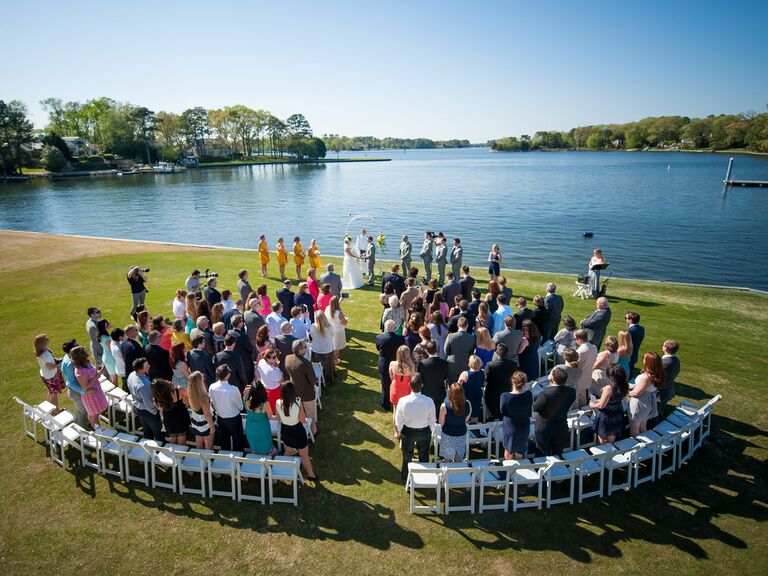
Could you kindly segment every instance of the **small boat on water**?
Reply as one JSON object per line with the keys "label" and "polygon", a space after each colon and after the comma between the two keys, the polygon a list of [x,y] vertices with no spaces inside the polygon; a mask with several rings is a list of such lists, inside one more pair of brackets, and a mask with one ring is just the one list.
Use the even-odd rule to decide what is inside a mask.
{"label": "small boat on water", "polygon": [[156,173],[165,174],[186,171],[186,167],[173,164],[169,162],[159,162],[153,166],[153,172]]}

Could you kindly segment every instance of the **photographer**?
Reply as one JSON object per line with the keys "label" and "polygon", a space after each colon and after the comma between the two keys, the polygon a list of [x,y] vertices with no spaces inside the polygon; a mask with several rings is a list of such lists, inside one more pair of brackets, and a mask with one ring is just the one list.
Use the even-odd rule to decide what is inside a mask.
{"label": "photographer", "polygon": [[150,269],[142,269],[136,266],[132,266],[127,275],[128,282],[131,288],[132,298],[132,306],[130,314],[133,316],[137,307],[144,304],[147,291],[144,284],[147,279],[146,274]]}
{"label": "photographer", "polygon": [[198,269],[194,269],[186,280],[185,285],[187,292],[195,294],[195,295],[199,301],[202,297],[202,293],[200,287],[200,279],[201,273]]}

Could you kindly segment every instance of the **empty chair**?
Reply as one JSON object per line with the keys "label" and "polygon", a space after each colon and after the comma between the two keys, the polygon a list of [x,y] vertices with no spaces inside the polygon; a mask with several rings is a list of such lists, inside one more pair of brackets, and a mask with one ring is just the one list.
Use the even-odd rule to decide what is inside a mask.
{"label": "empty chair", "polygon": [[471,447],[479,447],[485,451],[484,458],[490,460],[494,438],[494,432],[499,424],[498,420],[486,423],[477,423],[467,424],[466,445],[466,454],[465,459],[469,460],[471,455]]}
{"label": "empty chair", "polygon": [[35,441],[38,441],[37,434],[37,425],[41,420],[41,415],[49,415],[55,410],[55,406],[51,403],[47,401],[41,403],[34,406],[30,405],[14,395],[14,400],[22,407],[22,418],[24,433]]}
{"label": "empty chair", "polygon": [[717,395],[712,398],[704,405],[700,407],[694,403],[684,400],[678,405],[675,411],[691,417],[697,412],[703,416],[701,423],[701,428],[702,440],[710,435],[711,419],[711,415],[715,404],[722,399],[722,395]]}
{"label": "empty chair", "polygon": [[[235,500],[237,496],[236,489],[236,470],[234,460],[235,457],[243,456],[243,453],[238,451],[221,450],[217,453],[205,454],[203,456],[207,462],[208,476],[208,494],[210,497],[217,496],[225,496]],[[230,486],[229,490],[222,490],[214,488],[214,476],[225,476],[230,478]]]}
{"label": "empty chair", "polygon": [[80,436],[78,428],[73,425],[74,417],[70,412],[66,411],[61,412],[55,416],[35,410],[35,415],[41,423],[45,431],[45,442],[49,449],[49,456],[52,461],[65,468],[65,451],[68,446],[75,446],[79,448],[79,440]]}
{"label": "empty chair", "polygon": [[[124,453],[129,447],[122,441],[127,441],[134,442],[138,440],[136,436],[124,433],[118,433],[111,429],[108,434],[103,431],[94,434],[97,444],[96,448],[99,467],[99,471],[106,475],[113,475],[123,480],[125,475],[124,470]],[[110,456],[114,458],[115,468],[110,468],[109,463]]]}
{"label": "empty chair", "polygon": [[324,377],[322,365],[320,362],[312,362],[313,369],[316,377],[318,386],[326,386],[326,383]]}
{"label": "empty chair", "polygon": [[[543,479],[546,483],[547,491],[547,509],[553,505],[565,503],[573,504],[575,484],[575,474],[576,468],[582,459],[579,455],[569,459],[561,458],[554,456],[547,456],[549,457],[535,458],[532,462],[548,464],[543,474]],[[559,498],[553,498],[552,494],[554,484],[567,482],[567,495]]]}
{"label": "empty chair", "polygon": [[[124,477],[126,482],[136,481],[141,483],[148,487],[150,484],[150,477],[149,466],[152,455],[149,448],[160,445],[156,441],[143,439],[137,442],[126,440],[121,441],[124,446],[124,461],[125,465],[124,472]],[[141,476],[131,474],[131,462],[135,462],[142,466],[144,472]]]}
{"label": "empty chair", "polygon": [[[452,511],[465,511],[474,512],[475,504],[475,479],[477,470],[460,462],[450,462],[439,464],[442,471],[442,481],[444,493],[444,504],[445,513],[448,514]],[[469,490],[470,502],[468,505],[450,505],[450,498],[451,490],[458,490]]]}
{"label": "empty chair", "polygon": [[[206,492],[206,484],[205,477],[207,470],[207,461],[204,455],[213,454],[213,450],[193,448],[180,455],[178,466],[179,484],[179,494],[191,493],[205,496]],[[185,486],[184,481],[185,474],[198,475],[199,488],[190,487],[189,485]]]}
{"label": "empty chair", "polygon": [[[151,455],[150,463],[151,479],[151,484],[153,488],[159,487],[169,489],[175,492],[177,491],[177,477],[178,473],[177,469],[180,458],[180,454],[188,451],[189,447],[172,444],[167,444],[163,446],[146,443],[144,444]],[[159,478],[159,473],[164,471],[169,471],[170,482],[161,481]]]}
{"label": "empty chair", "polygon": [[[292,456],[278,456],[274,458],[264,460],[264,464],[267,468],[269,484],[269,503],[291,503],[296,507],[298,504],[298,483],[303,483],[303,479],[300,469],[300,458]],[[275,486],[276,482],[287,482],[291,484],[292,488],[292,497],[288,498],[275,495]]]}
{"label": "empty chair", "polygon": [[[435,464],[410,462],[408,465],[408,474],[406,482],[406,489],[409,493],[410,503],[409,512],[412,513],[416,511],[429,511],[439,515],[441,511],[441,492],[443,484],[443,471]],[[423,505],[416,505],[415,497],[417,490],[434,490],[436,494],[435,506]]]}
{"label": "empty chair", "polygon": [[[630,447],[624,450],[619,450],[612,444],[603,444],[589,448],[589,452],[594,455],[604,455],[605,458],[604,463],[605,468],[608,472],[607,487],[607,495],[609,496],[616,491],[631,488],[632,474],[632,453],[635,447]],[[625,481],[614,484],[614,473],[621,471],[625,470],[626,476]]]}
{"label": "empty chair", "polygon": [[[473,462],[473,468],[479,467],[476,474],[476,482],[479,487],[479,494],[478,511],[482,513],[487,510],[502,510],[507,512],[509,508],[509,490],[516,464],[512,463],[503,464],[499,463],[483,462]],[[503,498],[502,503],[494,503],[488,504],[486,501],[489,489],[502,492]]]}
{"label": "empty chair", "polygon": [[590,408],[585,410],[577,410],[570,414],[567,420],[568,426],[571,432],[571,446],[573,450],[590,447],[595,445],[596,435],[593,428],[593,412]]}
{"label": "empty chair", "polygon": [[[656,480],[657,447],[659,445],[655,442],[644,442],[635,438],[629,438],[613,443],[619,449],[634,448],[632,455],[632,468],[633,478],[632,485],[636,487],[643,483]],[[644,465],[649,470],[645,475],[641,475],[641,471]]]}
{"label": "empty chair", "polygon": [[[503,465],[514,465],[514,471],[512,474],[512,485],[513,493],[512,497],[513,507],[513,511],[523,508],[535,507],[541,510],[543,498],[543,475],[550,464],[547,462],[532,462],[528,460],[504,460]],[[520,493],[523,488],[527,493],[531,488],[535,489],[536,495],[533,502],[521,502],[520,498],[525,495]]]}
{"label": "empty chair", "polygon": [[[692,427],[692,421],[681,427],[666,420],[655,426],[654,431],[669,438],[675,444],[676,464],[676,468],[679,468],[690,456],[692,452],[690,448],[693,442]],[[698,420],[695,424],[698,425]],[[682,456],[685,452],[685,457]]]}
{"label": "empty chair", "polygon": [[[664,474],[674,471],[677,466],[677,450],[676,441],[668,435],[661,435],[652,430],[648,430],[640,434],[635,437],[636,440],[644,444],[655,444],[656,461],[656,477],[661,478]],[[665,457],[668,458],[669,463],[665,466],[664,461]]]}
{"label": "empty chair", "polygon": [[[266,503],[266,498],[265,481],[268,475],[264,462],[267,457],[256,454],[248,454],[244,457],[234,457],[234,463],[236,467],[237,477],[237,501],[248,500],[256,501],[263,504]],[[243,486],[243,480],[258,480],[259,488],[258,494],[246,493]],[[249,487],[257,482],[248,482]]]}
{"label": "empty chair", "polygon": [[[574,469],[575,474],[578,478],[578,491],[577,502],[580,503],[585,499],[591,497],[601,497],[603,493],[604,479],[604,456],[600,455],[593,455],[582,449],[563,453],[563,458],[567,460],[578,460]],[[584,490],[584,479],[597,475],[598,488],[589,492]]]}

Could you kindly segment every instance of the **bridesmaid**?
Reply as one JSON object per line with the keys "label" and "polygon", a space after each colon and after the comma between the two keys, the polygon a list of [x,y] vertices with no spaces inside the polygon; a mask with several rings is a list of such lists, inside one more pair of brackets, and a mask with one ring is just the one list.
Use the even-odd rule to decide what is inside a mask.
{"label": "bridesmaid", "polygon": [[296,271],[297,277],[301,282],[302,278],[301,269],[304,263],[305,257],[305,253],[301,244],[299,235],[294,238],[293,252],[294,258],[294,262],[296,266]]}
{"label": "bridesmaid", "polygon": [[277,241],[276,247],[277,255],[277,261],[279,266],[280,276],[282,281],[286,280],[285,271],[285,267],[288,262],[288,257],[287,252],[285,246],[283,237],[279,237]]}
{"label": "bridesmaid", "polygon": [[265,235],[261,235],[259,239],[258,250],[262,273],[263,277],[266,278],[267,276],[267,266],[270,261],[269,249],[268,244],[266,240]]}
{"label": "bridesmaid", "polygon": [[309,261],[310,268],[315,269],[320,269],[321,265],[319,246],[317,246],[315,239],[312,239],[309,247],[307,253],[308,253]]}
{"label": "bridesmaid", "polygon": [[502,263],[502,258],[499,245],[493,243],[491,251],[489,254],[488,259],[489,269],[488,267],[489,277],[490,280],[496,280],[500,273],[500,267]]}

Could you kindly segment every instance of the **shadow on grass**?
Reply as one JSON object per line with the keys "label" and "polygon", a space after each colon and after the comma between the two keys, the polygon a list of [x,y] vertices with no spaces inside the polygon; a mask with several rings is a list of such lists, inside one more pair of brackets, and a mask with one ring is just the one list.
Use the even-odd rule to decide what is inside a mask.
{"label": "shadow on grass", "polygon": [[641,300],[632,298],[624,298],[610,293],[610,291],[607,295],[610,303],[614,304],[622,302],[630,305],[647,308],[652,307],[660,307],[665,305],[663,303],[645,300]]}

